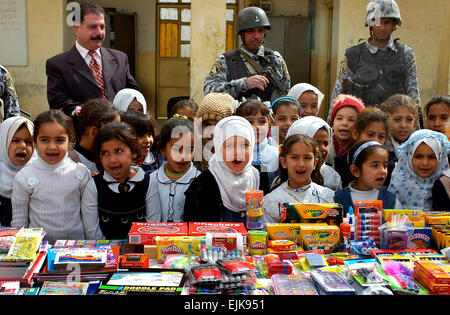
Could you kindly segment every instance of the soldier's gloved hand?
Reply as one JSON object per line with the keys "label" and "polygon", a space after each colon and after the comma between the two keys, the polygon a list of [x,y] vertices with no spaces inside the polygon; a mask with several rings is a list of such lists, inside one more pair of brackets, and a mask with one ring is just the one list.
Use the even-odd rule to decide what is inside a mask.
{"label": "soldier's gloved hand", "polygon": [[248,78],[247,79],[248,89],[251,90],[249,89],[257,88],[261,90],[265,90],[265,89],[269,83],[269,81],[265,76],[261,75],[254,75]]}

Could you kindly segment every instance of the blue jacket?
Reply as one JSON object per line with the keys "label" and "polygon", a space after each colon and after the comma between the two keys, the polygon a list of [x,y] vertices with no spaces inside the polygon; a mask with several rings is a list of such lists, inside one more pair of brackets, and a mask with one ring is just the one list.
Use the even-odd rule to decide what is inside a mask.
{"label": "blue jacket", "polygon": [[[348,212],[350,206],[355,207],[351,196],[351,192],[349,186],[340,191],[336,192],[334,199],[336,203],[338,203],[342,205],[344,209],[344,217]],[[394,209],[396,202],[396,195],[388,190],[383,186],[379,191],[378,195],[377,200],[382,200],[383,204],[383,209]]]}

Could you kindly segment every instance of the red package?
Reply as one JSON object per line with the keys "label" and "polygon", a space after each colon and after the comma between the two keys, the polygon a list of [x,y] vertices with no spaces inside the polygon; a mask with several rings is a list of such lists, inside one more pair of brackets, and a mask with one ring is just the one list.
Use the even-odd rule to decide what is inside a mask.
{"label": "red package", "polygon": [[273,274],[292,274],[293,270],[292,268],[292,264],[286,262],[280,261],[278,262],[270,262],[268,265],[268,274],[270,278]]}

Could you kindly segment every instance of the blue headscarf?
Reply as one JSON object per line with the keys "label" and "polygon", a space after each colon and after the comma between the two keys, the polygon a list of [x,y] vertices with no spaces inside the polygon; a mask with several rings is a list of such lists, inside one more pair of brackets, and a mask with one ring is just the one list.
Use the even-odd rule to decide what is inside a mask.
{"label": "blue headscarf", "polygon": [[[398,151],[399,159],[395,167],[391,177],[391,181],[388,190],[396,194],[404,209],[411,209],[432,210],[432,195],[431,191],[434,183],[449,167],[447,155],[450,153],[450,143],[444,134],[426,129],[422,129],[413,133],[406,142],[399,146],[397,150]],[[434,173],[430,176],[426,178],[422,178],[414,172],[412,165],[412,159],[415,151],[421,143],[425,143],[432,148],[438,160],[438,165]]]}

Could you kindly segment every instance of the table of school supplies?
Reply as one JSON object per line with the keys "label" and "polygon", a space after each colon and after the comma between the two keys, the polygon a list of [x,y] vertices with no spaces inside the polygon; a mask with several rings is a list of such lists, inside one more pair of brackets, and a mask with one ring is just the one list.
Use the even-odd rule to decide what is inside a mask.
{"label": "table of school supplies", "polygon": [[[226,296],[249,295],[255,296],[278,295],[450,295],[450,243],[449,230],[450,214],[439,212],[424,212],[416,210],[379,210],[375,216],[361,210],[354,213],[350,223],[344,218],[339,222],[326,218],[307,221],[267,224],[261,230],[252,230],[239,223],[156,223],[134,224],[127,240],[59,240],[51,244],[45,241],[45,231],[41,228],[0,228],[0,295],[155,295]],[[399,225],[397,215],[409,217],[406,221]],[[324,205],[318,204],[315,210],[323,210]]]}

